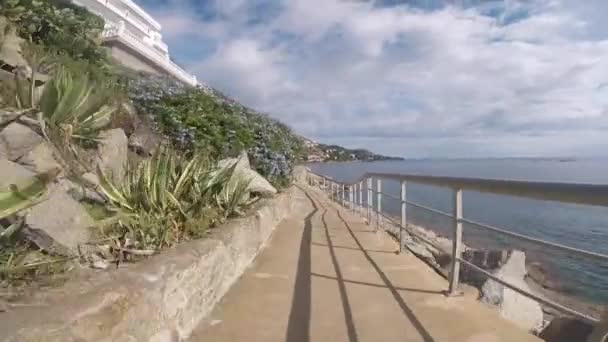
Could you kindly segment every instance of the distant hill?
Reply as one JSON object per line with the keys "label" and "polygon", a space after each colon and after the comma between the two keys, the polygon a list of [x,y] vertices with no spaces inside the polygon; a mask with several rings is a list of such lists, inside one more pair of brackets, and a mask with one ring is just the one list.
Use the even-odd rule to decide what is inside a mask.
{"label": "distant hill", "polygon": [[403,160],[405,158],[380,155],[365,149],[350,149],[337,145],[329,145],[318,143],[303,137],[308,162],[315,162],[338,161],[369,161],[392,160]]}

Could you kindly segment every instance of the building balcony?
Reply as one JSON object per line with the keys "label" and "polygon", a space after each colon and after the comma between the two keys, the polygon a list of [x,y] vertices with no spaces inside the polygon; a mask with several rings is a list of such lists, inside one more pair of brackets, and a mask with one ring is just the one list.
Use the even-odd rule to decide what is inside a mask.
{"label": "building balcony", "polygon": [[168,54],[145,42],[142,38],[128,30],[124,24],[115,25],[111,24],[107,24],[102,35],[106,43],[118,42],[126,46],[140,55],[165,73],[174,77],[181,81],[193,86],[198,85],[197,78],[184,70],[178,65],[171,61]]}

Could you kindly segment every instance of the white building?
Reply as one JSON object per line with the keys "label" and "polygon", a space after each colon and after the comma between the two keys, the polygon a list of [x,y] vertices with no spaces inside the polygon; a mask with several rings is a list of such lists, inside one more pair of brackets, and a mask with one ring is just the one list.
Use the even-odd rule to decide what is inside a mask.
{"label": "white building", "polygon": [[170,75],[190,85],[198,85],[196,77],[190,74],[171,61],[167,45],[162,40],[161,25],[140,7],[131,0],[72,0],[75,4],[85,7],[90,11],[101,16],[105,21],[105,28],[103,34],[104,44],[109,47],[113,57],[126,66],[137,70]]}

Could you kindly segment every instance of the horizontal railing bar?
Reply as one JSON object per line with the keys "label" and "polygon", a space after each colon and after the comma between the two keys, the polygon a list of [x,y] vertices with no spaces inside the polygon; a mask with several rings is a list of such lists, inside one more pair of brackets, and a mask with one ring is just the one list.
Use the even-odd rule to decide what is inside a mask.
{"label": "horizontal railing bar", "polygon": [[412,205],[412,206],[427,210],[428,211],[436,213],[453,219],[453,215],[449,213],[444,212],[430,207],[419,204],[415,202],[409,201],[405,201],[408,205]]}
{"label": "horizontal railing bar", "polygon": [[587,315],[552,301],[525,291],[499,278],[487,271],[482,268],[477,266],[472,263],[461,258],[457,258],[458,261],[466,265],[476,271],[481,273],[504,286],[520,294],[551,307],[557,310],[568,313],[572,315],[580,318],[594,324],[600,321],[599,319]]}
{"label": "horizontal railing bar", "polygon": [[392,223],[396,225],[400,225],[395,221],[394,220],[390,215],[389,217],[389,215],[382,212],[378,212],[377,210],[374,210],[375,213],[379,213],[382,216],[387,219]]}
{"label": "horizontal railing bar", "polygon": [[459,221],[466,223],[507,236],[515,238],[529,242],[549,247],[571,253],[575,254],[579,256],[591,259],[604,261],[608,260],[608,255],[592,252],[559,244],[531,237],[521,234],[509,231],[489,225],[470,220],[464,218]]}
{"label": "horizontal railing bar", "polygon": [[[450,252],[445,250],[434,242],[428,239],[417,232],[408,227],[405,227],[404,230],[408,232],[408,233],[421,240],[430,245],[436,249],[448,254],[450,254]],[[380,215],[386,218],[393,224],[400,228],[401,228],[401,226],[399,222],[397,222],[391,217],[386,214],[382,213],[380,213]],[[374,212],[375,213],[379,212],[377,210],[372,208],[373,213]]]}
{"label": "horizontal railing bar", "polygon": [[[534,238],[521,234],[512,232],[496,227],[471,220],[463,218],[459,221],[466,223],[507,236],[533,243],[554,248],[563,251],[576,254],[577,255],[584,258],[604,261],[608,260],[608,255],[588,251],[559,244],[539,239]],[[448,217],[453,218],[451,214],[426,206],[410,201],[405,201],[407,204],[432,212]],[[400,200],[387,194],[381,193],[395,199]]]}
{"label": "horizontal railing bar", "polygon": [[[605,206],[608,206],[608,184],[563,183],[489,179],[458,177],[445,177],[405,174],[377,173],[366,173],[355,182],[346,184],[355,184],[367,178],[371,177],[401,181],[403,180],[421,184],[482,192],[516,196],[543,200],[547,200],[570,203]],[[318,177],[327,178],[327,177],[310,172]]]}
{"label": "horizontal railing bar", "polygon": [[392,199],[400,201],[402,200],[398,197],[382,192],[380,192],[381,194],[386,196]]}

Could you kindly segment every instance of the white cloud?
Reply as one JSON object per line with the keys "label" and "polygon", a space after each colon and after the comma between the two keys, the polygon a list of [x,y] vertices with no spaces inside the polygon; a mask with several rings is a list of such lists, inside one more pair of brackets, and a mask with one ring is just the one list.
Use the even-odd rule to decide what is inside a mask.
{"label": "white cloud", "polygon": [[[608,126],[608,39],[607,25],[585,4],[564,0],[487,2],[478,7],[446,6],[431,11],[409,6],[381,7],[369,2],[325,0],[285,0],[273,5],[277,14],[260,19],[259,8],[246,1],[232,0],[211,8],[219,15],[213,19],[197,19],[191,10],[173,13],[194,21],[185,25],[169,15],[160,18],[170,37],[193,33],[215,42],[215,50],[202,60],[190,59],[200,78],[253,107],[270,113],[309,137],[408,156],[458,156],[589,154],[604,155],[608,140],[601,131]],[[608,9],[602,2],[596,2],[596,10]]]}

